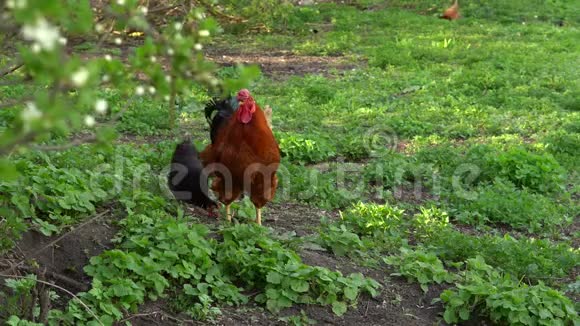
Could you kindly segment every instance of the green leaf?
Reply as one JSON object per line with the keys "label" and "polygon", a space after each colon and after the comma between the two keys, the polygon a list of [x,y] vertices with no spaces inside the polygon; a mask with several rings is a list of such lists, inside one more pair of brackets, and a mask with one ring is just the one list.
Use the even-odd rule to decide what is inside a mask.
{"label": "green leaf", "polygon": [[16,168],[15,165],[6,159],[0,159],[0,178],[3,182],[16,180],[19,176],[19,173]]}
{"label": "green leaf", "polygon": [[266,290],[266,295],[268,299],[276,299],[280,297],[280,292],[278,290],[271,288],[270,288]]}
{"label": "green leaf", "polygon": [[309,288],[309,286],[308,282],[300,280],[296,281],[292,281],[291,284],[291,289],[297,292],[307,292]]}
{"label": "green leaf", "polygon": [[448,308],[445,311],[443,316],[445,321],[449,324],[456,323],[458,320],[454,309]]}
{"label": "green leaf", "polygon": [[21,322],[20,318],[14,315],[13,315],[6,321],[6,325],[13,326],[17,326]]}
{"label": "green leaf", "polygon": [[280,284],[281,282],[281,276],[278,272],[274,271],[270,271],[267,275],[267,282],[271,283],[272,284]]}
{"label": "green leaf", "polygon": [[344,290],[344,294],[346,298],[352,301],[356,300],[356,299],[358,295],[358,289],[350,287],[346,287]]}
{"label": "green leaf", "polygon": [[541,319],[551,319],[552,317],[552,315],[550,311],[544,308],[540,308],[539,311],[539,315]]}
{"label": "green leaf", "polygon": [[266,303],[266,306],[268,310],[275,313],[279,311],[280,309],[279,301],[276,299],[268,299]]}
{"label": "green leaf", "polygon": [[341,316],[347,311],[347,307],[346,303],[340,301],[336,301],[332,303],[332,310],[337,316]]}
{"label": "green leaf", "polygon": [[458,307],[463,305],[464,304],[464,300],[462,300],[459,296],[455,296],[450,299],[449,304],[454,307]]}
{"label": "green leaf", "polygon": [[463,320],[468,320],[470,316],[470,312],[468,308],[469,307],[462,307],[459,311],[459,317]]}

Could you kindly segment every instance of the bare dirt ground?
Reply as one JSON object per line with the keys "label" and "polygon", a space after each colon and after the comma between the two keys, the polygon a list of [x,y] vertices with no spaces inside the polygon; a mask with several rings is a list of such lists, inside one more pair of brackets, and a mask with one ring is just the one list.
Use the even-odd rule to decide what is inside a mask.
{"label": "bare dirt ground", "polygon": [[277,80],[281,80],[296,76],[303,76],[309,74],[320,74],[330,78],[334,72],[338,72],[355,68],[357,65],[349,62],[343,57],[300,56],[293,55],[288,52],[281,52],[243,53],[217,53],[207,55],[208,59],[224,66],[232,66],[239,63],[244,64],[257,64],[267,77]]}

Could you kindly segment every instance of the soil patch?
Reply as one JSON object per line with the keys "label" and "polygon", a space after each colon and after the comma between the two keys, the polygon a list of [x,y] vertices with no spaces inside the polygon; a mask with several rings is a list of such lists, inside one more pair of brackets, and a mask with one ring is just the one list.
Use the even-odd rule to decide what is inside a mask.
{"label": "soil patch", "polygon": [[237,64],[254,64],[258,65],[264,74],[270,78],[277,80],[283,80],[295,76],[303,76],[309,74],[320,74],[326,77],[334,77],[333,70],[341,71],[356,68],[356,64],[348,62],[344,57],[300,56],[293,55],[288,52],[270,52],[268,53],[209,53],[205,56],[210,60],[224,66],[233,66]]}
{"label": "soil patch", "polygon": [[[56,236],[47,237],[33,229],[25,233],[22,238],[17,244],[14,250],[5,256],[0,258],[0,265],[4,274],[20,276],[35,272],[35,264],[40,271],[46,270],[46,280],[75,293],[90,289],[91,279],[84,272],[82,268],[88,264],[91,257],[98,255],[102,252],[113,247],[111,240],[118,229],[109,223],[110,216],[106,210],[66,233]],[[67,302],[70,298],[68,294],[57,291],[61,297],[61,302],[56,302],[57,305]]]}

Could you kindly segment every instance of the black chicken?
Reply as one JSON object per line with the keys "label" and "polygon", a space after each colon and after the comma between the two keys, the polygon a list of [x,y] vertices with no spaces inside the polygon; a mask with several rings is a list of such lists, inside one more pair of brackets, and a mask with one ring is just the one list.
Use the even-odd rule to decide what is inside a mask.
{"label": "black chicken", "polygon": [[186,139],[177,145],[171,161],[171,168],[168,177],[168,184],[169,188],[177,200],[181,200],[206,210],[210,216],[217,216],[217,212],[213,212],[217,207],[216,203],[208,197],[208,178],[204,170],[197,151],[191,140]]}

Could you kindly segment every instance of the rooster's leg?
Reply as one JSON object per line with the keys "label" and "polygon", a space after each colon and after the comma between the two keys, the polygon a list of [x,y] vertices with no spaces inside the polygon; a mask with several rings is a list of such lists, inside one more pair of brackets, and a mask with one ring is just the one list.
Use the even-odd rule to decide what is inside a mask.
{"label": "rooster's leg", "polygon": [[226,207],[226,217],[228,222],[231,222],[232,216],[230,210],[230,205],[232,204],[227,204]]}
{"label": "rooster's leg", "polygon": [[261,222],[261,208],[256,208],[256,223],[259,225],[263,224]]}

